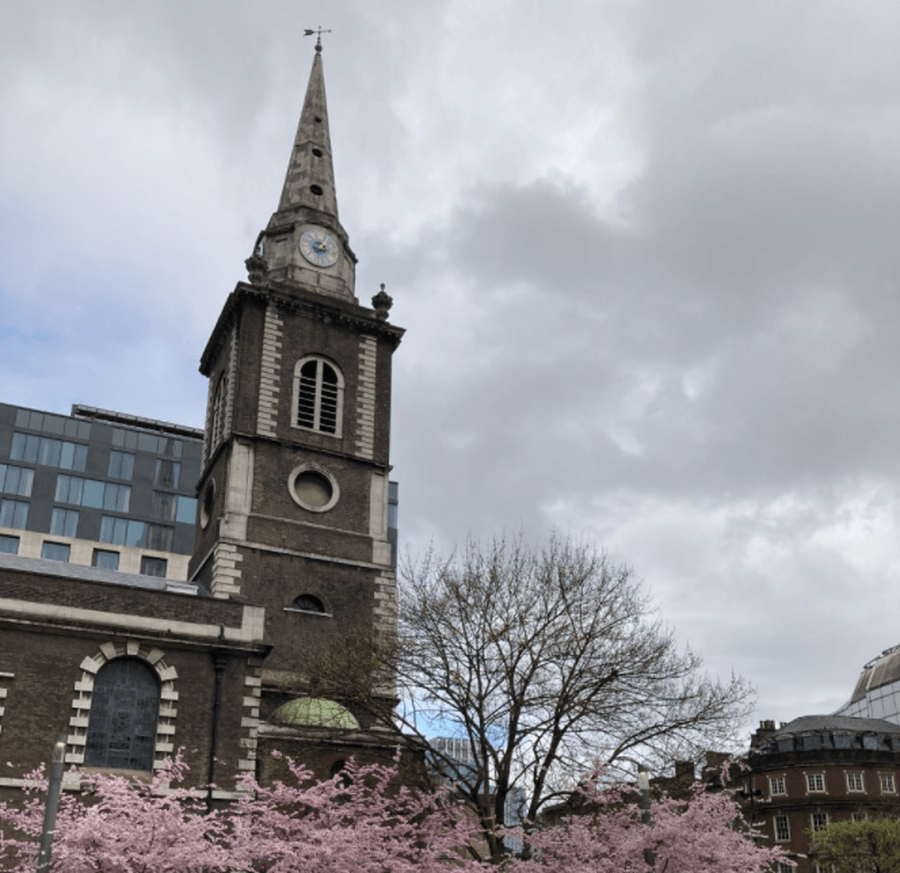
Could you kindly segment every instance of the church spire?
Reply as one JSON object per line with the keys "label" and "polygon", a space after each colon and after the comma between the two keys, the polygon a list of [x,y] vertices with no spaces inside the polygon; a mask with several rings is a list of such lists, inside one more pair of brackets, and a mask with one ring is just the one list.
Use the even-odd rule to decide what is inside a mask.
{"label": "church spire", "polygon": [[322,46],[319,40],[315,47],[315,55],[278,210],[279,213],[299,207],[305,207],[327,214],[337,220],[337,205],[322,60]]}
{"label": "church spire", "polygon": [[355,257],[349,246],[348,237],[338,218],[338,214],[322,59],[321,29],[307,30],[306,35],[317,34],[315,54],[278,208],[259,237],[255,255],[247,262],[252,282],[271,280],[355,302]]}

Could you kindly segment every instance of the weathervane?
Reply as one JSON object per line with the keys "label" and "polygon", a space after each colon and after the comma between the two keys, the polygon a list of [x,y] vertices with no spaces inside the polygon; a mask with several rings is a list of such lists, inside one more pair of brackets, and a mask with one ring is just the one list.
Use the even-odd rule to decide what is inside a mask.
{"label": "weathervane", "polygon": [[321,39],[321,33],[328,33],[333,32],[329,29],[322,29],[320,25],[317,29],[304,29],[304,34],[305,36],[316,34],[317,38],[315,49],[317,52],[321,52],[322,48]]}

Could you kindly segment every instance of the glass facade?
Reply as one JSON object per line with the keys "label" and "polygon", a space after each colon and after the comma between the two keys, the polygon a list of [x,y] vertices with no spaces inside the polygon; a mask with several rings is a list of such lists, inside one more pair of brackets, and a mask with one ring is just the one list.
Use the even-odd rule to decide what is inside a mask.
{"label": "glass facade", "polygon": [[885,651],[878,657],[866,664],[858,681],[850,701],[838,710],[834,715],[881,719],[900,724],[900,648],[895,647]]}
{"label": "glass facade", "polygon": [[[74,406],[70,417],[0,403],[0,534],[4,539],[0,551],[36,558],[55,551],[49,544],[45,551],[45,537],[64,537],[73,541],[55,546],[69,545],[73,562],[138,573],[144,556],[123,550],[133,549],[174,554],[180,557],[168,561],[164,555],[150,555],[175,578],[185,578],[188,558],[193,549],[196,502],[194,488],[200,473],[203,439],[201,430],[83,406]],[[94,549],[92,543],[107,547]]]}

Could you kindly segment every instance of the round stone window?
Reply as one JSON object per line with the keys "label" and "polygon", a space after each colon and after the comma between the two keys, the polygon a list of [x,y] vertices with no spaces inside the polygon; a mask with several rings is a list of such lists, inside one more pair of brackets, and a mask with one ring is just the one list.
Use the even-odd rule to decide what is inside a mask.
{"label": "round stone window", "polygon": [[292,499],[301,507],[311,512],[324,512],[330,510],[337,502],[340,495],[338,483],[332,474],[324,468],[314,464],[304,464],[294,469],[289,476],[288,485]]}

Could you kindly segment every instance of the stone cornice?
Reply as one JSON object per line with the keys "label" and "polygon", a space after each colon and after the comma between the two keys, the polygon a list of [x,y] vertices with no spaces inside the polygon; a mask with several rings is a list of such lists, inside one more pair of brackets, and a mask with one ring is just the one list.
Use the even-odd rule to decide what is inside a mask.
{"label": "stone cornice", "polygon": [[353,329],[360,333],[370,334],[388,340],[394,350],[399,345],[405,330],[377,317],[374,310],[341,301],[304,288],[269,280],[259,284],[239,282],[226,300],[200,361],[200,372],[208,377],[215,359],[244,302],[274,303],[281,310],[291,313],[304,312],[316,318]]}

